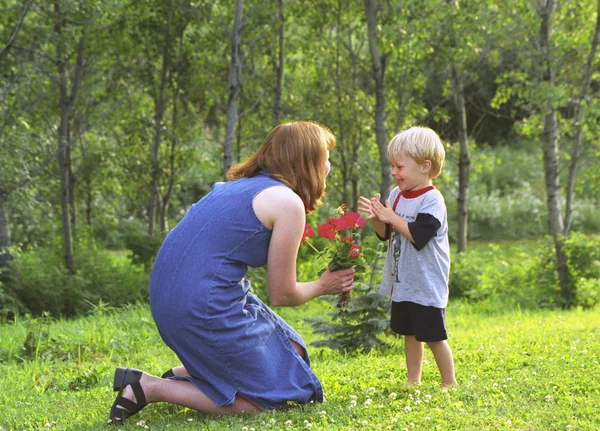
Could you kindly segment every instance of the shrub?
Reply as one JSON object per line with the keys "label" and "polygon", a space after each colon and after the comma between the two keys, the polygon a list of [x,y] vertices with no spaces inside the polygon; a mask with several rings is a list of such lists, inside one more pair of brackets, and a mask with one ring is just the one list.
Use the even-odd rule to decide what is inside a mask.
{"label": "shrub", "polygon": [[[20,276],[18,280],[11,282],[11,290],[14,296],[8,299],[0,297],[0,309],[10,305],[10,301],[18,301],[22,306],[19,312],[26,312],[38,316],[47,311],[50,315],[69,317],[84,313],[102,300],[111,305],[121,305],[146,300],[148,296],[148,276],[143,266],[132,263],[130,258],[103,250],[96,249],[93,243],[78,242],[76,246],[76,274],[69,274],[65,268],[62,255],[57,251],[63,249],[59,246],[53,245],[15,253],[15,266]],[[56,238],[54,243],[61,243]]]}
{"label": "shrub", "polygon": [[577,280],[576,287],[576,298],[575,305],[582,307],[584,309],[590,309],[595,307],[600,301],[600,278],[591,279],[582,277]]}
{"label": "shrub", "polygon": [[[523,308],[552,308],[568,306],[559,285],[554,244],[552,237],[546,237],[533,248],[523,242],[507,247],[501,244],[491,244],[483,248],[453,257],[450,274],[449,285],[451,298],[463,298],[471,302],[481,302],[486,301],[509,307],[518,305]],[[578,233],[574,233],[563,239],[563,248],[567,257],[570,285],[568,294],[575,299],[571,305],[591,308],[599,301],[598,282],[600,278],[600,237],[588,236]]]}
{"label": "shrub", "polygon": [[[541,288],[554,294],[553,303],[562,306],[575,306],[579,305],[589,307],[593,301],[594,279],[600,279],[600,237],[586,235],[575,232],[562,239],[563,250],[567,257],[568,279],[569,285],[566,291],[561,294],[557,275],[556,262],[556,252],[552,238],[546,238],[545,242],[546,246],[542,248],[540,259],[535,269],[535,275]],[[570,297],[565,299],[565,294]],[[569,298],[575,298],[571,302]]]}
{"label": "shrub", "polygon": [[132,262],[135,264],[142,264],[148,270],[151,266],[155,258],[162,243],[162,238],[155,235],[153,236],[148,234],[146,226],[139,221],[135,220],[130,220],[124,226],[124,237],[125,247],[131,251],[132,255]]}

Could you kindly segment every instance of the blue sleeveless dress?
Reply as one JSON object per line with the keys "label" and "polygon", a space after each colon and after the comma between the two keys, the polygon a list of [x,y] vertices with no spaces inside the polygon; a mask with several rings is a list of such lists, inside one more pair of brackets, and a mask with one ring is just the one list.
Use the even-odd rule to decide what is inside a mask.
{"label": "blue sleeveless dress", "polygon": [[[238,393],[265,409],[286,408],[290,402],[305,403],[310,401],[323,402],[323,393],[321,383],[311,369],[305,343],[295,330],[250,292],[250,282],[244,278],[248,267],[260,267],[266,265],[271,233],[257,218],[252,207],[253,196],[268,187],[284,185],[263,171],[258,176],[215,184],[206,196],[193,205],[178,225],[168,234],[157,255],[152,269],[150,283],[150,301],[151,311],[162,339],[176,354],[190,375],[187,379],[219,406],[233,404]],[[304,347],[304,360],[295,350],[289,339]]]}

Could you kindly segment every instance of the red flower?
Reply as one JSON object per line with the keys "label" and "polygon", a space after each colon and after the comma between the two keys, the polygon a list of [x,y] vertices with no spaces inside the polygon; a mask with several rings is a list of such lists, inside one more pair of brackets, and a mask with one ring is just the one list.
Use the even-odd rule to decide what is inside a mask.
{"label": "red flower", "polygon": [[349,254],[350,257],[355,258],[359,257],[361,253],[361,247],[358,245],[353,243],[350,247]]}
{"label": "red flower", "polygon": [[356,212],[346,212],[340,216],[340,225],[344,225],[343,229],[352,229],[357,226],[362,227],[364,226],[364,219],[360,215],[360,213]]}
{"label": "red flower", "polygon": [[326,222],[322,224],[318,225],[318,235],[327,239],[332,240],[336,237],[337,227],[336,219],[331,218]]}
{"label": "red flower", "polygon": [[345,242],[349,242],[352,243],[356,242],[351,238],[349,237],[342,237],[341,240]]}
{"label": "red flower", "polygon": [[311,225],[307,224],[306,223],[304,230],[304,231],[301,242],[304,243],[309,238],[314,237],[315,234]]}

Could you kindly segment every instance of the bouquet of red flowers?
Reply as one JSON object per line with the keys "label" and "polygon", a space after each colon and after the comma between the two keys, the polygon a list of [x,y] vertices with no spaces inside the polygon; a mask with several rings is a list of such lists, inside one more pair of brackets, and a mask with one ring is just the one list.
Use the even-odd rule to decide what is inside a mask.
{"label": "bouquet of red flowers", "polygon": [[[347,212],[347,206],[344,204],[336,209],[338,217],[329,218],[326,222],[319,225],[317,230],[318,236],[328,239],[329,241],[323,250],[320,251],[316,249],[309,239],[315,236],[312,226],[307,224],[303,235],[302,242],[306,243],[318,253],[318,257],[322,257],[328,260],[327,270],[334,271],[347,268],[354,267],[356,272],[361,272],[365,270],[365,262],[359,242],[361,236],[356,230],[364,226],[365,221],[358,212]],[[340,294],[337,305],[340,308],[345,308],[349,302],[350,296],[349,292]]]}

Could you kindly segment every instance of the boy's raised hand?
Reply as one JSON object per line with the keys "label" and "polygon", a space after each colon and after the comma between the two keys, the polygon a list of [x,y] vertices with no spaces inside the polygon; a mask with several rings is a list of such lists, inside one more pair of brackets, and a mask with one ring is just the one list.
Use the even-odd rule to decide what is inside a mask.
{"label": "boy's raised hand", "polygon": [[379,199],[371,198],[371,210],[376,218],[382,222],[387,223],[391,223],[393,219],[396,215],[394,211],[390,205],[389,200],[386,199],[385,206],[380,203]]}
{"label": "boy's raised hand", "polygon": [[372,201],[376,199],[378,203],[381,195],[377,194],[371,199],[361,196],[359,197],[358,202],[358,211],[366,213],[369,215],[364,219],[369,220],[377,217],[372,207]]}

